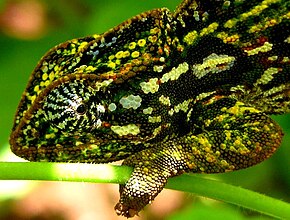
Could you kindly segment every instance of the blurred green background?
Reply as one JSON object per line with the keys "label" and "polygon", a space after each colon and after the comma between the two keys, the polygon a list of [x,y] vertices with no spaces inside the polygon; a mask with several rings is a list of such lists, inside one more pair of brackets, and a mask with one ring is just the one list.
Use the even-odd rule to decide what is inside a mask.
{"label": "blurred green background", "polygon": [[[0,159],[2,154],[2,161],[6,160],[3,156],[9,149],[8,140],[15,112],[22,93],[25,88],[31,73],[40,58],[53,46],[70,39],[98,33],[102,33],[129,18],[144,11],[159,7],[167,7],[173,11],[181,0],[156,0],[125,0],[121,1],[111,0],[102,1],[90,0],[52,0],[48,1],[34,0],[10,1],[0,1],[0,83]],[[283,144],[276,154],[270,159],[254,167],[244,170],[231,173],[211,175],[206,175],[212,178],[219,179],[280,199],[290,202],[290,114],[274,117],[284,129],[285,135]],[[258,219],[264,219],[264,217],[240,208],[205,199],[197,198],[192,195],[177,194],[176,199],[170,200],[171,196],[165,196],[164,202],[159,202],[159,206],[154,201],[153,206],[163,207],[161,203],[174,203],[178,205],[166,212],[149,208],[146,213],[141,214],[141,219],[203,219],[207,217],[211,219],[243,219],[247,218]],[[15,216],[19,219],[45,219],[87,219],[84,217],[71,217],[56,209],[50,208],[50,213],[43,211],[33,203],[28,207],[26,198],[31,198],[31,194],[43,195],[51,185],[37,184],[27,190],[27,185],[17,187],[10,192],[4,186],[0,186],[0,219],[8,219]],[[87,189],[89,195],[96,186],[82,184],[79,188],[75,190],[76,184],[68,183],[58,183],[52,187],[65,186],[61,188],[54,189],[53,193],[46,195],[53,197],[65,188],[85,194]],[[113,188],[114,196],[113,205],[117,200],[117,188]],[[107,215],[105,219],[114,219],[115,215]],[[28,208],[36,206],[36,214]],[[56,201],[49,199],[45,196],[46,201]],[[111,188],[104,193],[111,193]],[[114,214],[112,205],[110,212]]]}

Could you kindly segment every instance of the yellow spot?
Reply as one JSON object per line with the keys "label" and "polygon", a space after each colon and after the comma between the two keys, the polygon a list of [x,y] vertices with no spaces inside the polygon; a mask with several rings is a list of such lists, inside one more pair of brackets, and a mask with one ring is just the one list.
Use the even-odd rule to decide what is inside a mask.
{"label": "yellow spot", "polygon": [[206,158],[207,162],[212,163],[216,161],[216,160],[214,156],[210,154],[209,154],[205,156],[207,157]]}
{"label": "yellow spot", "polygon": [[34,87],[34,90],[37,94],[40,90],[39,85],[37,85]]}
{"label": "yellow spot", "polygon": [[168,113],[171,117],[174,113],[174,109],[172,109],[168,111]]}
{"label": "yellow spot", "polygon": [[241,155],[245,155],[250,153],[250,150],[243,145],[239,147],[241,148],[238,149],[238,151]]}
{"label": "yellow spot", "polygon": [[270,131],[270,129],[268,125],[264,125],[264,130],[266,131]]}
{"label": "yellow spot", "polygon": [[286,63],[290,61],[290,58],[288,57],[283,57],[283,58],[282,62]]}
{"label": "yellow spot", "polygon": [[278,60],[278,56],[272,56],[267,58],[269,59],[267,60],[274,61]]}
{"label": "yellow spot", "polygon": [[116,65],[116,63],[112,62],[108,62],[107,66],[111,68],[111,69],[115,69]]}
{"label": "yellow spot", "polygon": [[123,53],[125,52],[122,51],[120,51],[116,53],[115,57],[118,59],[124,58],[123,57]]}
{"label": "yellow spot", "polygon": [[109,152],[103,155],[105,156],[103,157],[107,158],[111,158],[112,157],[112,153]]}
{"label": "yellow spot", "polygon": [[240,112],[240,107],[236,105],[232,107],[227,111],[230,113],[235,115],[239,115],[237,114],[242,112]]}
{"label": "yellow spot", "polygon": [[233,144],[235,145],[233,146],[240,147],[242,145],[242,141],[240,137],[237,137]]}
{"label": "yellow spot", "polygon": [[134,124],[127,124],[129,125],[121,126],[111,126],[111,129],[112,131],[120,136],[131,135],[136,135],[140,133],[140,130],[138,126]]}
{"label": "yellow spot", "polygon": [[137,42],[140,47],[144,47],[146,43],[146,40],[144,39],[139,39],[141,40],[137,40],[139,41]]}
{"label": "yellow spot", "polygon": [[226,148],[226,144],[222,143],[221,145],[220,143],[220,148],[223,150],[227,149]]}
{"label": "yellow spot", "polygon": [[153,110],[153,108],[151,107],[147,107],[149,108],[143,109],[143,114],[150,114],[148,115],[152,114]]}
{"label": "yellow spot", "polygon": [[156,28],[150,29],[150,34],[156,34],[160,31],[159,28],[155,27]]}
{"label": "yellow spot", "polygon": [[52,81],[53,81],[53,80],[55,76],[54,72],[51,72],[49,75],[49,80]]}
{"label": "yellow spot", "polygon": [[204,121],[205,126],[208,126],[206,127],[210,126],[211,122],[212,124],[212,120],[208,119]]}
{"label": "yellow spot", "polygon": [[31,103],[33,103],[35,100],[36,99],[36,95],[32,95],[34,96],[30,96]]}
{"label": "yellow spot", "polygon": [[87,72],[92,72],[96,70],[96,67],[91,66],[87,66],[85,70]]}
{"label": "yellow spot", "polygon": [[283,16],[283,18],[290,19],[290,12],[289,12]]}
{"label": "yellow spot", "polygon": [[149,116],[148,118],[148,122],[153,123],[157,123],[161,122],[161,116]]}
{"label": "yellow spot", "polygon": [[121,64],[121,60],[120,59],[116,59],[115,63],[117,64],[115,65],[120,65]]}
{"label": "yellow spot", "polygon": [[149,35],[148,40],[152,43],[156,42],[158,38],[156,37],[158,36],[150,36]]}
{"label": "yellow spot", "polygon": [[47,79],[44,83],[44,86],[48,87],[46,86],[50,85],[51,82],[48,80]]}
{"label": "yellow spot", "polygon": [[123,54],[123,58],[130,56],[130,52],[129,51],[125,51]]}
{"label": "yellow spot", "polygon": [[223,167],[228,167],[229,165],[227,161],[225,160],[221,160],[220,162]]}
{"label": "yellow spot", "polygon": [[226,138],[226,140],[231,140],[231,132],[226,130],[225,132]]}
{"label": "yellow spot", "polygon": [[159,103],[160,101],[163,105],[167,105],[170,106],[171,105],[170,100],[170,98],[168,97],[166,97],[163,95],[159,97]]}
{"label": "yellow spot", "polygon": [[55,138],[55,133],[50,133],[52,134],[47,134],[45,135],[45,139],[50,139]]}
{"label": "yellow spot", "polygon": [[54,71],[57,72],[59,71],[60,67],[58,66],[54,66]]}
{"label": "yellow spot", "polygon": [[158,126],[160,127],[155,128],[153,132],[153,135],[154,137],[158,135],[162,130],[162,126]]}
{"label": "yellow spot", "polygon": [[220,114],[222,115],[217,116],[217,120],[220,122],[221,122],[229,115],[224,114]]}
{"label": "yellow spot", "polygon": [[46,74],[45,72],[42,76],[42,80],[44,81],[47,80],[48,76],[47,72]]}
{"label": "yellow spot", "polygon": [[189,45],[190,45],[194,43],[198,36],[198,35],[197,31],[193,31],[189,32],[184,38],[183,41]]}
{"label": "yellow spot", "polygon": [[100,82],[96,82],[96,91],[98,91],[102,88],[104,88],[111,84],[113,81],[113,79],[108,79],[110,80],[105,80]]}
{"label": "yellow spot", "polygon": [[78,52],[82,50],[88,43],[89,42],[83,42],[79,45],[78,50]]}
{"label": "yellow spot", "polygon": [[111,60],[112,60],[116,57],[114,55],[110,55],[108,59]]}
{"label": "yellow spot", "polygon": [[132,50],[135,49],[136,45],[136,42],[131,42],[128,47],[131,51]]}
{"label": "yellow spot", "polygon": [[140,53],[139,51],[136,51],[132,52],[131,56],[132,58],[136,58],[139,57]]}
{"label": "yellow spot", "polygon": [[48,69],[47,65],[43,65],[41,68],[41,69],[45,74],[48,70]]}
{"label": "yellow spot", "polygon": [[235,152],[237,152],[236,148],[234,146],[230,146],[229,150]]}

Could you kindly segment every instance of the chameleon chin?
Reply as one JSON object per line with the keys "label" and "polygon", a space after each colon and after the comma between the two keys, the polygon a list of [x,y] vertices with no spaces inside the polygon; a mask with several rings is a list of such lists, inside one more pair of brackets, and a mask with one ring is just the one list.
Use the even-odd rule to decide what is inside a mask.
{"label": "chameleon chin", "polygon": [[18,106],[10,139],[11,149],[17,155],[31,161],[75,162],[90,163],[106,163],[123,159],[123,164],[134,168],[132,175],[126,184],[120,186],[120,199],[115,208],[117,214],[127,217],[133,217],[156,197],[163,188],[169,178],[185,172],[206,173],[219,173],[243,169],[261,162],[270,157],[280,145],[283,134],[278,124],[269,117],[273,114],[284,114],[290,111],[290,0],[254,0],[248,1],[226,0],[185,0],[172,12],[165,8],[156,9],[137,15],[105,33],[71,40],[52,48],[40,61],[32,74]]}

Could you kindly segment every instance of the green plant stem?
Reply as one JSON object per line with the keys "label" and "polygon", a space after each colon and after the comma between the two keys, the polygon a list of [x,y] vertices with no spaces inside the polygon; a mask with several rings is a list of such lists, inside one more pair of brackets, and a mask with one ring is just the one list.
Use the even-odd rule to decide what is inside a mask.
{"label": "green plant stem", "polygon": [[197,195],[219,200],[233,204],[259,212],[272,217],[284,219],[290,219],[290,204],[277,199],[260,194],[240,187],[209,179],[205,178],[201,178],[196,176],[190,175],[182,175],[169,181],[166,188],[171,189],[183,191],[196,194]]}
{"label": "green plant stem", "polygon": [[[107,164],[94,164],[58,163],[36,162],[0,162],[0,180],[36,180],[59,181],[75,181],[84,182],[107,183],[125,183],[131,175],[132,168],[123,166],[119,166]],[[217,181],[200,177],[197,175],[183,175],[169,179],[166,188],[188,192],[198,195],[223,201],[243,207],[274,217],[284,219],[290,219],[290,206],[288,203],[242,188]]]}

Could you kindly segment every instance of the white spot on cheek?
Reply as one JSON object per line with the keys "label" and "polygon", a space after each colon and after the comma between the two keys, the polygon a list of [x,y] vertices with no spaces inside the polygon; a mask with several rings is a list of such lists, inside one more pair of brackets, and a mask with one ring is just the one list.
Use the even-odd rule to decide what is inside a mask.
{"label": "white spot on cheek", "polygon": [[96,128],[100,128],[102,124],[102,121],[99,119],[98,119],[95,124]]}
{"label": "white spot on cheek", "polygon": [[97,107],[98,112],[104,113],[105,111],[105,109],[103,105],[98,104]]}
{"label": "white spot on cheek", "polygon": [[119,102],[122,106],[127,109],[132,108],[135,110],[141,106],[142,98],[138,95],[136,96],[132,95],[128,95],[130,96],[122,97]]}
{"label": "white spot on cheek", "polygon": [[152,93],[152,94],[158,91],[159,87],[158,80],[158,78],[152,78],[151,80],[150,78],[148,82],[141,82],[140,85],[142,90],[145,94]]}
{"label": "white spot on cheek", "polygon": [[112,131],[120,136],[131,135],[129,134],[133,135],[136,135],[140,133],[140,130],[138,126],[134,124],[128,124],[130,125],[120,126],[111,126],[111,129]]}
{"label": "white spot on cheek", "polygon": [[112,112],[116,110],[117,107],[115,103],[110,103],[108,107],[108,110]]}

